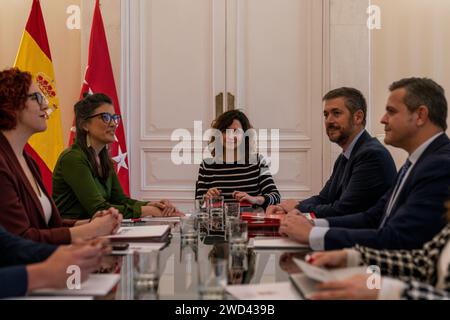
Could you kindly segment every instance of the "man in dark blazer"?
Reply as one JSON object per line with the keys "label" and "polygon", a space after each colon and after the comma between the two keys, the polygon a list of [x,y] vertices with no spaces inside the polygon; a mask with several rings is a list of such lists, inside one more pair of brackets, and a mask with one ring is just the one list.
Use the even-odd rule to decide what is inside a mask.
{"label": "man in dark blazer", "polygon": [[308,244],[315,250],[327,250],[351,247],[357,245],[361,245],[379,249],[416,249],[432,239],[446,224],[444,203],[449,196],[450,176],[450,140],[445,133],[447,126],[447,103],[443,88],[433,81],[425,78],[409,78],[393,83],[390,87],[391,92],[386,107],[386,112],[381,121],[385,126],[385,143],[408,151],[409,156],[404,166],[400,169],[394,185],[378,202],[375,206],[364,212],[342,217],[316,219],[314,228],[309,221],[294,212],[290,213],[281,224],[280,232],[300,242]]}
{"label": "man in dark blazer", "polygon": [[322,218],[346,215],[366,210],[375,204],[391,186],[396,174],[395,164],[388,150],[375,138],[371,137],[365,129],[367,108],[365,99],[361,92],[353,88],[344,87],[331,91],[325,95],[323,99],[325,103],[324,112],[326,132],[332,142],[336,143],[342,148],[343,152],[337,159],[331,176],[320,194],[299,202],[295,200],[282,201],[280,205],[272,206],[267,209],[267,214],[286,213],[295,208],[304,213],[313,212],[317,218]]}
{"label": "man in dark blazer", "polygon": [[24,295],[36,289],[47,288],[61,288],[65,286],[68,278],[67,269],[70,266],[79,266],[81,273],[81,280],[86,279],[87,275],[96,269],[99,265],[101,256],[110,250],[105,248],[105,243],[102,241],[96,241],[86,244],[58,247],[53,245],[37,243],[8,233],[4,228],[0,227],[0,298],[25,296]]}

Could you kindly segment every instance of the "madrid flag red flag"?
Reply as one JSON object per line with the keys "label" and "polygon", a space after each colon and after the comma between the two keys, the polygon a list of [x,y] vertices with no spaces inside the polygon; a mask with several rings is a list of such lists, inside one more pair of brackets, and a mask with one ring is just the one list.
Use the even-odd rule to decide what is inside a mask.
{"label": "madrid flag red flag", "polygon": [[[86,71],[85,78],[81,92],[81,99],[84,93],[101,93],[105,94],[111,98],[113,102],[116,114],[121,114],[112,68],[107,41],[102,17],[100,7],[99,0],[96,1],[91,32],[89,50],[88,65]],[[116,131],[116,142],[110,146],[111,156],[115,163],[115,168],[122,187],[125,194],[129,195],[129,175],[126,143],[123,125],[119,125]],[[72,144],[74,139],[74,133],[72,130],[70,138],[70,144]]]}
{"label": "madrid flag red flag", "polygon": [[19,50],[15,62],[15,66],[21,70],[30,72],[34,80],[49,102],[49,107],[52,112],[48,121],[46,131],[32,136],[25,149],[31,155],[38,165],[46,188],[51,194],[52,188],[52,173],[60,154],[64,150],[63,141],[61,117],[61,111],[59,107],[59,100],[57,95],[54,71],[51,54],[44,22],[39,0],[33,0],[31,12],[23,34]]}

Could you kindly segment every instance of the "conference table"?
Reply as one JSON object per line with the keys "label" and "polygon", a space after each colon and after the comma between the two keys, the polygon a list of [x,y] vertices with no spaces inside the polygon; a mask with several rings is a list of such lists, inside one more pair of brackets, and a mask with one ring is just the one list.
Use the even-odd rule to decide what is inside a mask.
{"label": "conference table", "polygon": [[[196,241],[186,241],[182,239],[178,222],[171,222],[171,235],[169,241],[159,252],[159,276],[158,283],[155,289],[150,291],[143,297],[136,294],[134,278],[135,274],[134,257],[132,253],[108,257],[104,264],[104,272],[115,272],[120,274],[120,281],[113,291],[104,299],[129,300],[141,299],[158,300],[199,300],[198,268],[210,264],[219,259],[227,260],[227,278],[228,285],[254,284],[284,282],[289,281],[289,274],[299,271],[292,259],[293,257],[301,259],[309,252],[305,249],[258,249],[248,246],[245,252],[236,253],[231,250],[228,242],[222,237],[203,238]],[[234,299],[230,295],[226,294],[225,299]],[[255,209],[256,215],[260,209]]]}

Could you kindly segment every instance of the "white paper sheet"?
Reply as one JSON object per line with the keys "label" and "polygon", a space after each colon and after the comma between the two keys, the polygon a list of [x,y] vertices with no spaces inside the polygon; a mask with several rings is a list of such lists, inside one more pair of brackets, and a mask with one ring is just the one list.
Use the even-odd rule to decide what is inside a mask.
{"label": "white paper sheet", "polygon": [[167,243],[129,243],[129,247],[126,250],[116,251],[113,250],[111,254],[114,255],[122,255],[133,254],[135,250],[136,251],[141,250],[159,250],[164,247]]}
{"label": "white paper sheet", "polygon": [[170,227],[167,225],[156,225],[154,226],[147,226],[125,227],[121,227],[115,235],[107,236],[106,238],[112,239],[145,238],[159,237],[163,236]]}
{"label": "white paper sheet", "polygon": [[32,293],[32,296],[52,295],[53,296],[104,296],[108,294],[118,282],[120,279],[120,275],[116,274],[91,274],[87,280],[81,284],[81,290],[57,289],[45,289],[37,290]]}
{"label": "white paper sheet", "polygon": [[321,282],[326,282],[330,281],[335,280],[335,278],[333,274],[329,271],[323,268],[317,267],[310,264],[304,261],[295,258],[293,259],[296,264],[304,273],[308,278]]}
{"label": "white paper sheet", "polygon": [[291,282],[279,282],[277,283],[254,284],[244,285],[237,285],[227,286],[226,289],[232,296],[239,300],[297,300],[301,299],[301,297]]}
{"label": "white paper sheet", "polygon": [[249,246],[251,246],[256,249],[307,249],[310,247],[307,245],[301,244],[297,242],[287,238],[262,238],[257,237],[252,239],[253,241],[251,242]]}
{"label": "white paper sheet", "polygon": [[13,298],[7,300],[35,300],[39,301],[44,300],[94,300],[94,296],[26,296],[28,297]]}
{"label": "white paper sheet", "polygon": [[340,269],[326,269],[314,266],[306,262],[299,259],[294,258],[293,260],[297,265],[304,273],[307,276],[311,279],[321,282],[325,282],[339,280],[343,280],[351,277],[357,274],[366,273],[366,267],[338,268]]}
{"label": "white paper sheet", "polygon": [[312,294],[318,291],[317,287],[318,283],[338,280],[344,280],[353,276],[357,274],[365,273],[366,269],[365,267],[355,267],[349,268],[331,269],[329,270],[310,265],[310,264],[304,261],[295,258],[293,259],[296,264],[303,272],[298,274],[292,274],[290,277],[291,280],[305,298],[309,298]]}
{"label": "white paper sheet", "polygon": [[[145,217],[140,219],[143,221],[145,221],[149,222],[153,221],[162,222],[175,222],[180,221],[180,217]],[[192,215],[186,212],[185,217],[189,217]]]}
{"label": "white paper sheet", "polygon": [[[140,221],[143,222],[166,222],[170,223],[172,222],[176,222],[180,221],[180,217],[143,217],[145,218],[135,219],[124,219],[123,218],[122,223],[127,224],[135,223]],[[186,216],[191,216],[188,214],[186,214]]]}

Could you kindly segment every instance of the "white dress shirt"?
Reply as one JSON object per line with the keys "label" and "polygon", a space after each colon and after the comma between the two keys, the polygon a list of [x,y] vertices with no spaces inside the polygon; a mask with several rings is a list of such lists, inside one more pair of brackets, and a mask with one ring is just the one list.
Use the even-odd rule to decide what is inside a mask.
{"label": "white dress shirt", "polygon": [[50,201],[38,184],[37,185],[39,189],[40,195],[38,195],[38,198],[41,204],[44,214],[46,224],[48,225],[49,222],[51,218],[52,212],[52,207]]}

